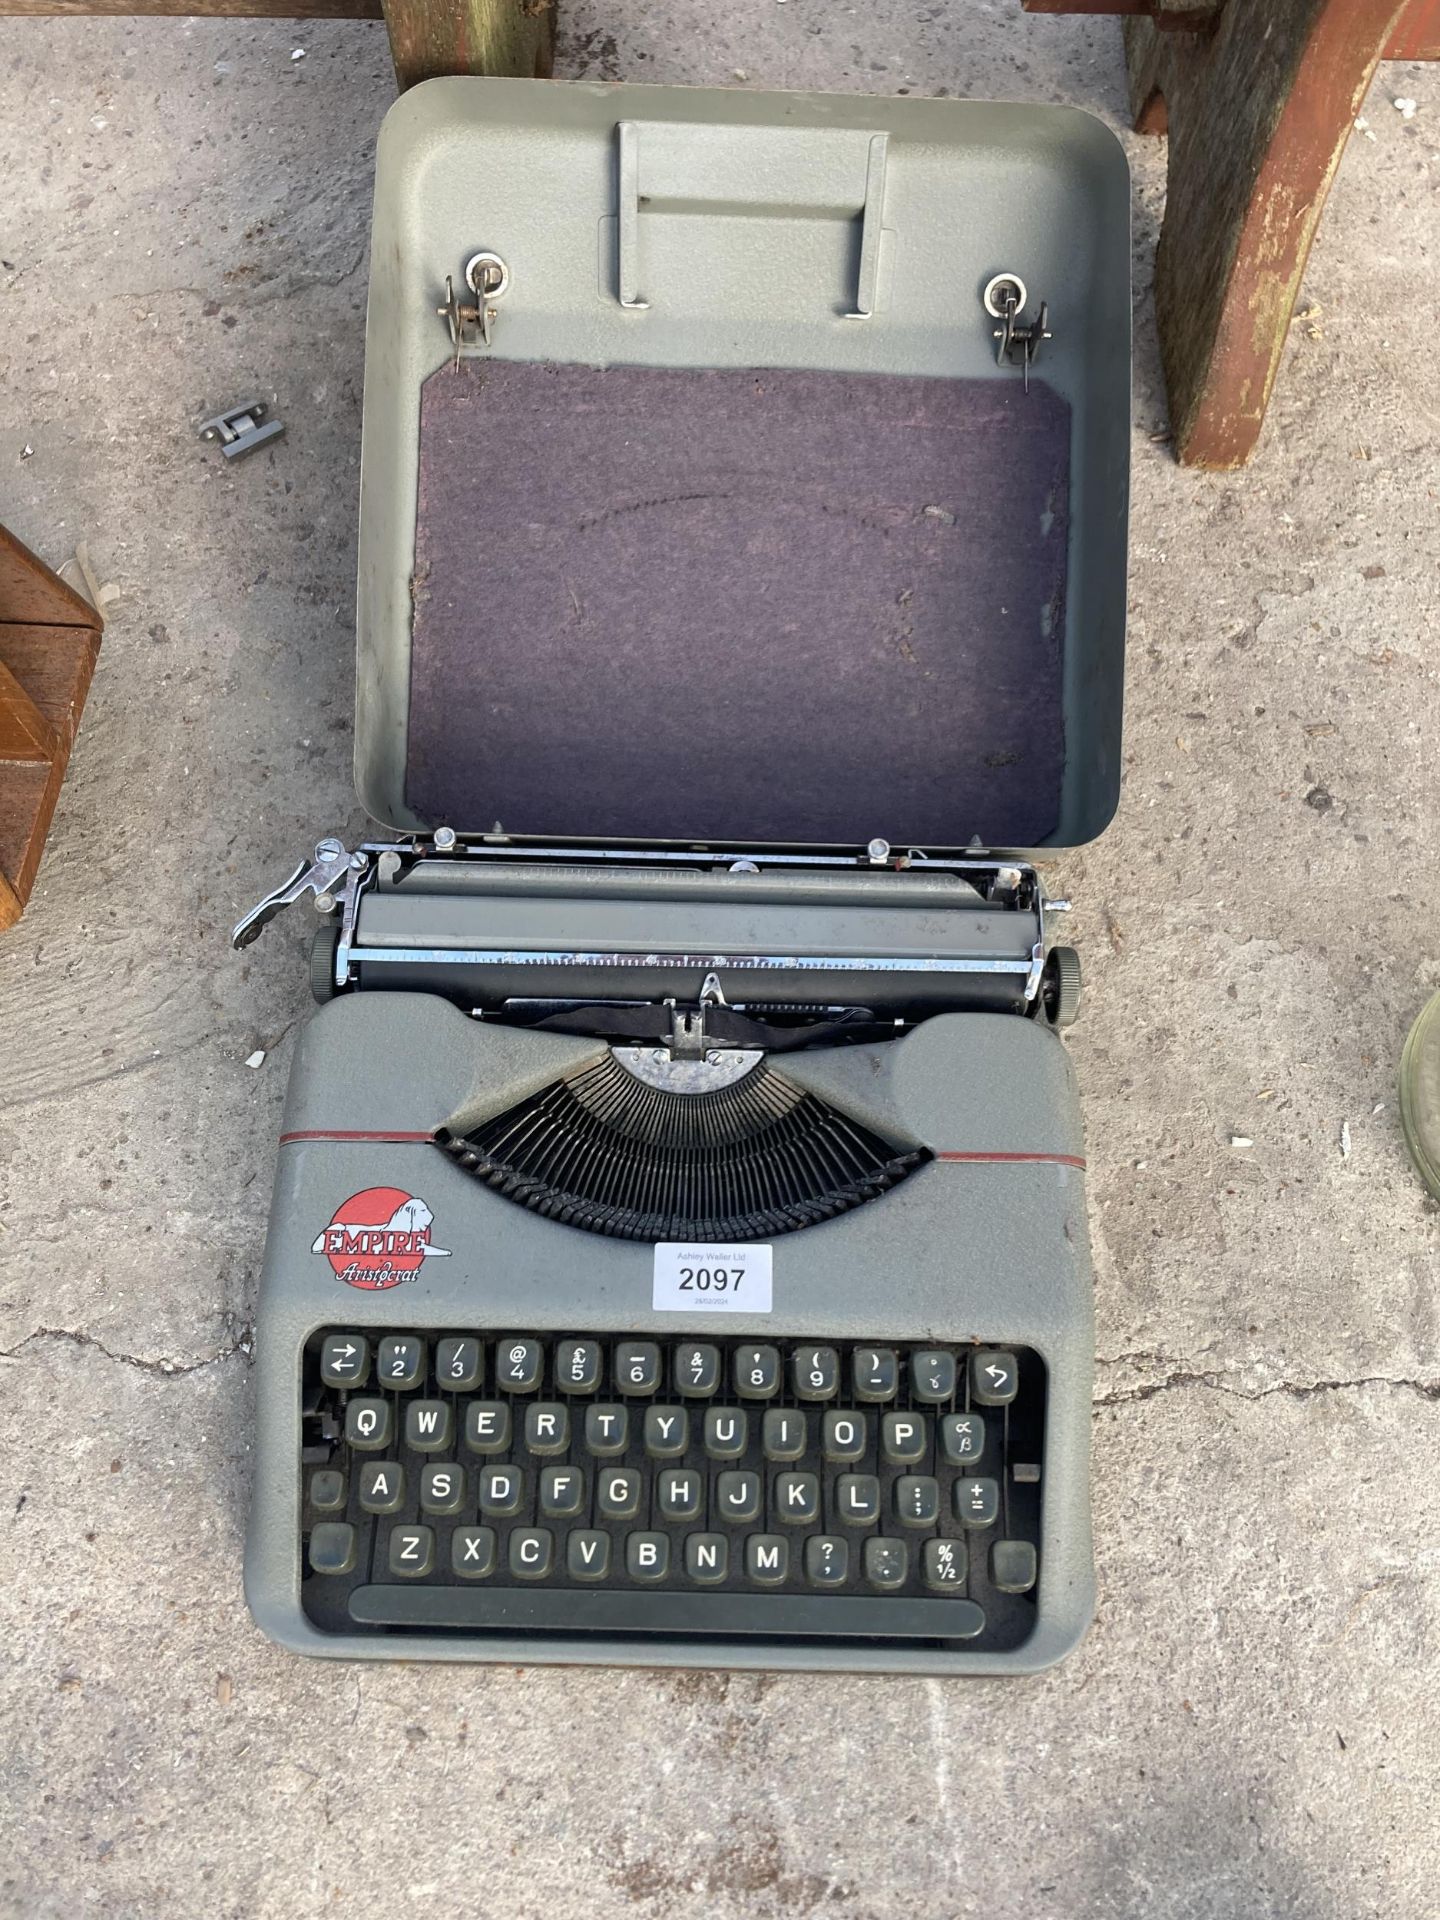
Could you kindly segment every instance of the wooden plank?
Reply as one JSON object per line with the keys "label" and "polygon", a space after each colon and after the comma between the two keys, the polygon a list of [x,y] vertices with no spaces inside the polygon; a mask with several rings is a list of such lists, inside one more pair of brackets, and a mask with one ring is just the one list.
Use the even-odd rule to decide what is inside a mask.
{"label": "wooden plank", "polygon": [[54,729],[39,710],[4,661],[0,657],[0,762],[42,762],[48,766],[58,748]]}
{"label": "wooden plank", "polygon": [[30,896],[100,646],[100,631],[91,627],[13,623],[0,626],[0,658],[51,729],[54,737],[54,756],[47,762],[0,762],[0,930],[14,923]]}
{"label": "wooden plank", "polygon": [[475,74],[505,77],[549,77],[553,68],[553,0],[387,0],[385,12],[398,83],[401,90],[427,79],[446,75]]}
{"label": "wooden plank", "polygon": [[1387,47],[1385,58],[1391,60],[1440,60],[1440,0],[1411,0]]}
{"label": "wooden plank", "polygon": [[1170,135],[1167,209],[1156,261],[1156,308],[1177,454],[1184,463],[1218,470],[1242,465],[1255,447],[1287,337],[1294,304],[1330,186],[1377,64],[1406,9],[1404,0],[1247,0],[1227,6],[1212,37],[1161,34],[1151,20],[1130,19],[1124,26],[1136,110],[1155,116],[1163,99]]}
{"label": "wooden plank", "polygon": [[0,622],[24,622],[101,628],[101,616],[83,597],[65,583],[49,567],[4,528],[0,526]]}
{"label": "wooden plank", "polygon": [[0,0],[0,16],[56,17],[105,16],[238,17],[379,19],[383,17],[381,0]]}

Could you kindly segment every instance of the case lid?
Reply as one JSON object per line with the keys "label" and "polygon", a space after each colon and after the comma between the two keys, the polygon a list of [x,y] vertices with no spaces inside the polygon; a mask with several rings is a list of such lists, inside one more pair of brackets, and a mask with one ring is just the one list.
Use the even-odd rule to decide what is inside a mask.
{"label": "case lid", "polygon": [[1070,109],[518,81],[440,80],[410,91],[391,112],[380,135],[368,329],[362,483],[356,762],[359,796],[387,824],[571,841],[967,847],[1023,852],[1086,842],[1107,824],[1118,798],[1129,426],[1128,176],[1120,146],[1096,120]]}

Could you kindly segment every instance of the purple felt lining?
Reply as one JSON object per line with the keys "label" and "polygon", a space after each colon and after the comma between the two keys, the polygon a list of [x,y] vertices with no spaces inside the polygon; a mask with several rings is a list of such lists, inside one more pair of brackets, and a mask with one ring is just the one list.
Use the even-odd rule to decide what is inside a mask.
{"label": "purple felt lining", "polygon": [[418,815],[459,828],[541,836],[857,844],[878,835],[901,846],[1038,845],[1056,828],[1064,754],[1061,673],[1068,518],[1069,406],[1045,385],[796,371],[616,369],[497,361],[435,373],[423,392],[406,799]]}

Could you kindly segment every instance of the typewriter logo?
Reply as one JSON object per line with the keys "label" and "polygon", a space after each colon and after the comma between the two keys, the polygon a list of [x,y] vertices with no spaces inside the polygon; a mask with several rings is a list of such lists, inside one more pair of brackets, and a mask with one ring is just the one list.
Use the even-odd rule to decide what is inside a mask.
{"label": "typewriter logo", "polygon": [[432,1245],[433,1212],[422,1199],[393,1187],[373,1187],[352,1195],[336,1211],[329,1225],[313,1241],[311,1252],[326,1256],[337,1278],[356,1288],[382,1291],[415,1277],[427,1257],[449,1257],[449,1250]]}

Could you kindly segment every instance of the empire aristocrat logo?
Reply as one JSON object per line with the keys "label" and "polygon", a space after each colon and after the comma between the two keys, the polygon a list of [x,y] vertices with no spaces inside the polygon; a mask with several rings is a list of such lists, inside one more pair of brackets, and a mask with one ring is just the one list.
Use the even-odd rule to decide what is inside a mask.
{"label": "empire aristocrat logo", "polygon": [[326,1256],[337,1278],[349,1285],[366,1290],[384,1290],[416,1277],[426,1258],[449,1257],[450,1250],[432,1245],[433,1212],[422,1199],[395,1187],[371,1187],[353,1195],[337,1209],[330,1223],[316,1236],[310,1251]]}

